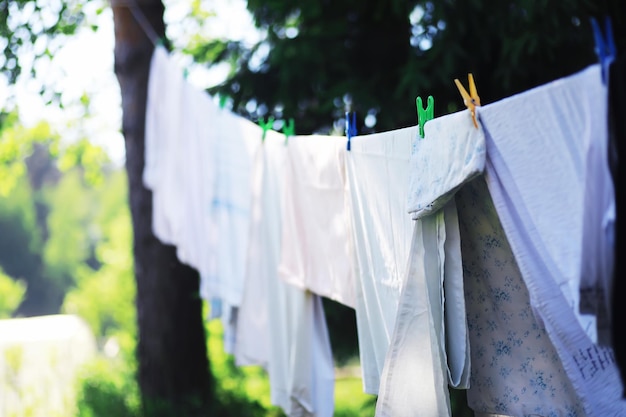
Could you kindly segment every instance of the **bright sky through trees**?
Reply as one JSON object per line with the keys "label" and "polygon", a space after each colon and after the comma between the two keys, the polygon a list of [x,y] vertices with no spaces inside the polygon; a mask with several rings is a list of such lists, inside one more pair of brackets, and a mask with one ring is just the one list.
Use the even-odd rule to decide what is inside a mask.
{"label": "bright sky through trees", "polygon": [[[80,28],[75,35],[67,37],[64,44],[51,60],[36,63],[40,79],[32,79],[25,70],[16,85],[8,86],[6,80],[0,78],[0,105],[8,104],[10,94],[14,94],[22,123],[30,127],[44,118],[69,143],[87,136],[93,144],[102,146],[116,164],[120,166],[124,163],[124,145],[121,131],[121,108],[119,87],[113,71],[113,56],[114,41],[112,12],[107,6],[99,16],[95,11],[104,4],[99,0],[92,0],[84,5],[88,26]],[[209,71],[204,67],[193,64],[191,57],[183,55],[181,51],[192,37],[240,39],[252,44],[262,36],[255,30],[244,0],[217,0],[200,2],[201,15],[191,19],[192,10],[197,14],[192,1],[167,0],[165,4],[166,8],[165,17],[169,36],[174,46],[173,57],[184,68],[189,70],[188,80],[199,88],[205,88],[220,82],[226,77],[228,69],[226,65],[215,67]],[[60,101],[62,108],[56,105],[47,105],[39,92],[42,84],[54,86],[61,94]],[[26,52],[20,58],[27,69],[32,65],[33,55]],[[88,25],[96,25],[98,29],[94,32]]]}

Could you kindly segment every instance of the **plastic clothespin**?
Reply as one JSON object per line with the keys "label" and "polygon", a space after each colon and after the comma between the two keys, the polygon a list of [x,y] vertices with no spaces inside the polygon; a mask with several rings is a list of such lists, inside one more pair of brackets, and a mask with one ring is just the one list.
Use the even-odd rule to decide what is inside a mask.
{"label": "plastic clothespin", "polygon": [[426,122],[434,118],[434,99],[432,96],[428,96],[426,109],[424,109],[421,97],[418,96],[416,99],[416,103],[418,118],[419,134],[421,138],[424,138],[424,126]]}
{"label": "plastic clothespin", "polygon": [[607,84],[610,64],[613,62],[616,56],[616,49],[613,35],[611,19],[607,15],[605,22],[606,38],[599,25],[596,19],[591,18],[591,22],[595,41],[595,50],[602,68],[602,80],[605,85]]}
{"label": "plastic clothespin", "polygon": [[228,96],[224,95],[220,95],[219,98],[219,107],[220,109],[224,109],[226,104],[226,102],[228,98]]}
{"label": "plastic clothespin", "polygon": [[357,135],[356,120],[356,112],[345,112],[346,121],[346,125],[345,130],[347,138],[347,151],[350,151],[351,147],[351,138]]}
{"label": "plastic clothespin", "polygon": [[293,118],[288,119],[288,124],[286,121],[283,125],[282,129],[285,136],[285,145],[286,145],[290,136],[294,136],[295,134],[295,123]]}
{"label": "plastic clothespin", "polygon": [[274,117],[270,116],[267,121],[266,123],[262,117],[259,121],[259,125],[262,129],[263,130],[262,137],[262,141],[264,141],[266,136],[267,131],[272,128],[274,121]]}
{"label": "plastic clothespin", "polygon": [[478,124],[476,118],[475,108],[480,105],[480,101],[474,81],[473,75],[469,72],[468,76],[470,93],[469,94],[458,79],[454,80],[457,87],[464,100],[464,103],[470,111],[474,125],[478,129]]}
{"label": "plastic clothespin", "polygon": [[188,78],[189,72],[188,68],[185,67],[183,70],[183,76],[185,80]]}

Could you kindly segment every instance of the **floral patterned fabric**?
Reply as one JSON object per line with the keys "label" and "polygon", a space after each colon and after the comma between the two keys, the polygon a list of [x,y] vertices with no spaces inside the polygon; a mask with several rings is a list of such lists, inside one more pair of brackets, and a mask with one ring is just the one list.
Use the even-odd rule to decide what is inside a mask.
{"label": "floral patterned fabric", "polygon": [[472,363],[468,403],[475,412],[500,414],[513,416],[580,417],[585,415],[583,408],[564,370],[558,355],[542,325],[536,319],[530,305],[529,295],[494,207],[483,177],[482,176],[463,187],[456,196],[460,224],[466,304]]}

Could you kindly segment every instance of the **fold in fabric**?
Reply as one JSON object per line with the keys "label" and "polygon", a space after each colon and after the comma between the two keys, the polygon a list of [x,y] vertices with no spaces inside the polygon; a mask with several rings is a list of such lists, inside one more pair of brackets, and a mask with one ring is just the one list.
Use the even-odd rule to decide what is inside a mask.
{"label": "fold in fabric", "polygon": [[152,229],[155,236],[165,244],[177,244],[177,233],[181,219],[179,202],[182,189],[175,186],[176,180],[180,179],[180,174],[177,170],[180,165],[180,154],[183,150],[179,142],[181,138],[180,130],[183,110],[189,106],[189,102],[185,100],[187,91],[184,87],[184,79],[180,68],[172,62],[164,47],[158,47],[153,53],[148,84],[148,92],[146,112],[145,137],[145,148],[144,152],[145,162],[142,178],[144,185],[152,191]]}
{"label": "fold in fabric", "polygon": [[466,319],[459,226],[454,197],[455,192],[464,184],[483,172],[485,161],[485,144],[482,129],[476,129],[468,112],[460,112],[432,120],[425,125],[425,138],[414,137],[411,156],[410,179],[407,198],[409,211],[416,220],[408,271],[404,279],[393,336],[384,366],[376,412],[377,416],[444,416],[451,414],[448,387],[465,388],[469,387],[470,367],[470,348]]}
{"label": "fold in fabric", "polygon": [[184,150],[184,156],[178,169],[183,180],[175,186],[183,190],[180,202],[182,212],[177,244],[177,253],[179,260],[197,269],[203,282],[215,268],[210,255],[216,248],[215,234],[216,230],[209,211],[205,208],[210,207],[215,187],[216,175],[215,165],[206,162],[214,158],[216,146],[212,122],[215,118],[214,114],[220,111],[206,93],[186,83],[187,96],[190,103],[190,111],[186,112],[185,121],[182,125],[181,136],[185,140],[180,145]]}
{"label": "fold in fabric", "polygon": [[216,149],[213,160],[207,163],[213,163],[216,169],[215,188],[210,207],[204,207],[214,221],[214,237],[216,250],[212,253],[214,257],[211,263],[214,267],[203,282],[201,288],[201,295],[208,300],[214,297],[221,298],[225,303],[235,307],[240,305],[244,289],[245,268],[249,235],[249,228],[252,214],[251,209],[252,184],[254,180],[252,170],[253,165],[260,154],[262,129],[257,125],[243,118],[226,111],[218,111],[213,121],[214,125]]}
{"label": "fold in fabric", "polygon": [[[606,141],[606,89],[601,83],[600,66],[594,66],[574,75],[478,109],[487,140],[487,183],[499,217],[529,292],[531,304],[542,321],[588,416],[626,415],[626,403],[621,401],[622,386],[611,349],[598,347],[592,340],[595,332],[594,323],[578,313],[578,300],[581,271],[587,268],[580,263],[597,261],[582,254],[584,206],[583,194],[585,178],[589,174],[585,161],[590,141]],[[596,230],[595,239],[604,239],[603,230]]]}
{"label": "fold in fabric", "polygon": [[413,228],[413,222],[406,212],[406,192],[408,184],[411,141],[417,134],[417,126],[385,133],[354,137],[351,141],[351,151],[346,153],[350,197],[349,198],[355,246],[356,304],[355,308],[364,391],[371,394],[378,394],[379,382],[395,321],[401,287],[406,271]]}
{"label": "fold in fabric", "polygon": [[466,110],[433,119],[424,124],[424,138],[416,138],[412,144],[410,176],[407,201],[408,211],[412,213],[414,219],[418,219],[435,212],[444,206],[462,184],[481,174],[484,170],[486,149],[484,134],[480,125],[478,129],[474,127],[470,114]]}
{"label": "fold in fabric", "polygon": [[469,342],[466,327],[459,231],[455,202],[451,200],[442,208],[432,215],[415,222],[409,265],[403,286],[393,335],[383,371],[376,411],[376,417],[394,417],[413,416],[435,417],[452,415],[447,385],[465,389],[469,384]]}
{"label": "fold in fabric", "polygon": [[287,153],[283,204],[282,249],[279,271],[281,278],[286,282],[351,307],[355,308],[355,280],[352,255],[353,247],[349,207],[347,203],[347,181],[345,173],[346,138],[338,136],[325,136],[314,135],[290,137],[286,149]]}
{"label": "fold in fabric", "polygon": [[286,154],[283,135],[268,131],[252,171],[254,180],[253,188],[252,217],[249,230],[249,245],[247,253],[245,293],[237,317],[236,341],[234,349],[237,365],[257,364],[265,367],[269,374],[272,404],[280,406],[289,417],[307,416],[332,417],[334,407],[334,366],[325,319],[320,297],[308,291],[287,284],[279,278],[278,272],[281,250],[281,204]]}

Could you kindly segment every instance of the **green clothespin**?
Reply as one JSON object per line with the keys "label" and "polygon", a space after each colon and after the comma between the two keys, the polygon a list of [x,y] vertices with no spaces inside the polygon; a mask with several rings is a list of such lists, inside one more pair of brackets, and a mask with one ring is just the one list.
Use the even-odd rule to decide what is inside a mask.
{"label": "green clothespin", "polygon": [[189,72],[188,68],[185,67],[183,70],[183,76],[185,80],[188,78]]}
{"label": "green clothespin", "polygon": [[219,100],[219,105],[220,109],[224,109],[226,102],[228,98],[228,96],[224,95],[220,95]]}
{"label": "green clothespin", "polygon": [[285,136],[285,145],[287,144],[288,140],[289,137],[295,135],[295,125],[294,120],[295,119],[291,118],[288,120],[288,124],[286,121],[283,125],[282,129]]}
{"label": "green clothespin", "polygon": [[424,138],[424,126],[426,122],[434,118],[434,99],[432,96],[428,96],[426,109],[423,108],[422,99],[418,96],[416,100],[417,112],[418,116],[419,134],[421,138]]}
{"label": "green clothespin", "polygon": [[265,139],[267,130],[271,129],[273,125],[274,121],[274,117],[270,116],[266,123],[264,118],[259,119],[259,125],[263,130],[262,137],[262,141],[266,140]]}

